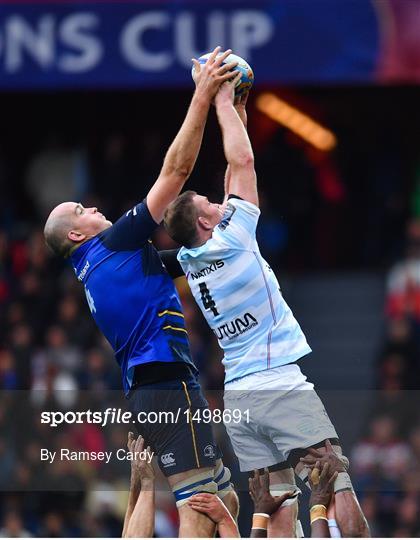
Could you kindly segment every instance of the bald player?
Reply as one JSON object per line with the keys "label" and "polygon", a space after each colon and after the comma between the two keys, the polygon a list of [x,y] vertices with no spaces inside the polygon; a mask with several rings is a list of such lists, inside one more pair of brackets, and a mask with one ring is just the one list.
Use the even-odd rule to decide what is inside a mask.
{"label": "bald player", "polygon": [[[195,59],[196,74],[196,89],[184,122],[166,155],[160,175],[144,200],[135,206],[113,224],[95,208],[85,208],[81,203],[69,202],[61,204],[52,211],[45,225],[46,242],[56,254],[70,258],[77,278],[83,285],[90,310],[95,321],[112,346],[121,369],[123,387],[135,419],[139,413],[170,413],[166,424],[141,423],[141,431],[146,445],[150,445],[175,496],[180,518],[180,537],[212,537],[216,526],[208,517],[194,510],[186,503],[192,495],[204,491],[219,494],[233,514],[237,514],[237,499],[230,482],[230,471],[224,467],[209,424],[190,421],[195,411],[208,407],[197,380],[197,370],[192,360],[180,301],[169,273],[149,239],[163,218],[165,209],[177,196],[191,173],[199,151],[210,104],[222,83],[236,75],[235,63],[222,65],[230,50],[218,56],[219,46],[202,67]],[[174,277],[182,275],[182,269],[174,267],[169,269]]]}

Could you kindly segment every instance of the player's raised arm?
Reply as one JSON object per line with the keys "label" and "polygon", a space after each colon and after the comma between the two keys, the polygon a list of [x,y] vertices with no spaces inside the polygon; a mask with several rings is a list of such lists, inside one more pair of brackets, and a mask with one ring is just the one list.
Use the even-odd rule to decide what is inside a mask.
{"label": "player's raised arm", "polygon": [[[249,96],[249,92],[235,98],[234,105],[237,112],[246,130],[247,128],[247,119],[246,104]],[[226,169],[224,181],[224,191],[225,195],[224,198],[224,202],[226,202],[230,193],[231,193],[230,189],[231,169],[229,163]]]}
{"label": "player's raised arm", "polygon": [[164,212],[168,205],[177,197],[191,173],[195,164],[201,146],[206,120],[211,102],[222,83],[232,77],[231,69],[235,67],[236,62],[222,65],[223,61],[231,53],[230,49],[218,56],[221,47],[217,47],[204,65],[200,65],[198,61],[194,59],[196,74],[195,80],[196,84],[196,89],[185,119],[179,131],[167,153],[159,177],[147,196],[147,206],[154,220],[158,223],[162,221]]}
{"label": "player's raised arm", "polygon": [[132,454],[131,471],[131,481],[129,499],[124,524],[122,538],[149,538],[153,536],[154,528],[155,504],[154,479],[154,473],[153,466],[147,462],[147,458],[150,454],[150,448],[146,448],[146,458],[140,457],[144,450],[144,440],[140,435],[136,440],[130,432],[128,446],[129,450]]}
{"label": "player's raised arm", "polygon": [[235,109],[234,100],[234,87],[235,81],[231,81],[222,85],[216,96],[215,101],[218,120],[222,131],[225,156],[228,162],[228,167],[225,179],[225,190],[228,190],[228,194],[236,195],[258,206],[258,198],[256,176],[254,166],[254,157],[252,147],[246,129],[246,115],[245,108],[247,96],[243,102],[237,103]]}

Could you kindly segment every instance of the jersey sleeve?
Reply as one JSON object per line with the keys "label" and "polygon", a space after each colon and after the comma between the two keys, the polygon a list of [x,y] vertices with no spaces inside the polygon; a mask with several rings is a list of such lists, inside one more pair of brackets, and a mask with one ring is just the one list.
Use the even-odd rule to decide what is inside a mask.
{"label": "jersey sleeve", "polygon": [[234,196],[229,196],[226,211],[222,220],[218,227],[218,236],[221,241],[229,247],[241,249],[247,249],[256,239],[256,230],[260,214],[260,209],[252,203]]}
{"label": "jersey sleeve", "polygon": [[106,247],[114,251],[131,250],[137,249],[145,244],[159,225],[153,219],[145,201],[143,201],[135,206],[121,217],[109,228],[104,231],[101,236],[102,241]]}

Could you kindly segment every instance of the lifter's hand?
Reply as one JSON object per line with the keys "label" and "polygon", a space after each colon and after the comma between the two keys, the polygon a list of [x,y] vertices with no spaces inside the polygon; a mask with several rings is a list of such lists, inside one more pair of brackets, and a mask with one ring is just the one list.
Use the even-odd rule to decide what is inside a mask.
{"label": "lifter's hand", "polygon": [[192,496],[188,501],[188,505],[193,509],[202,513],[206,514],[211,520],[217,524],[221,523],[225,519],[230,515],[228,510],[222,501],[217,495],[208,493],[200,493]]}
{"label": "lifter's hand", "polygon": [[[141,486],[141,480],[140,475],[138,470],[135,466],[134,461],[131,461],[131,486],[140,490]],[[128,433],[127,448],[129,452],[133,452],[136,440],[133,433],[131,432]]]}
{"label": "lifter's hand", "polygon": [[328,462],[325,462],[322,467],[322,471],[320,475],[321,466],[320,462],[317,461],[309,476],[309,481],[311,489],[311,493],[309,505],[310,508],[315,505],[320,504],[328,508],[334,491],[334,483],[337,477],[338,471],[332,472]]}
{"label": "lifter's hand", "polygon": [[249,492],[254,504],[254,513],[264,513],[271,516],[286,500],[294,496],[294,491],[287,492],[281,496],[274,497],[270,494],[269,487],[269,474],[266,469],[262,476],[256,468],[254,471],[254,477],[249,479]]}
{"label": "lifter's hand", "polygon": [[146,487],[146,484],[150,484],[154,482],[155,474],[152,464],[147,462],[147,456],[151,454],[149,446],[146,450],[147,454],[145,459],[143,459],[139,456],[144,449],[144,440],[140,435],[136,440],[132,432],[128,433],[128,450],[132,453],[131,470],[131,474],[132,482],[141,484],[143,488]]}
{"label": "lifter's hand", "polygon": [[304,457],[300,459],[301,463],[312,470],[315,466],[316,462],[320,463],[321,467],[326,463],[328,463],[330,468],[331,473],[336,472],[347,472],[347,464],[343,461],[342,456],[335,452],[333,447],[328,439],[325,442],[325,452],[312,448],[308,448],[308,454]]}
{"label": "lifter's hand", "polygon": [[237,66],[238,62],[233,62],[222,65],[222,64],[232,51],[229,49],[218,56],[217,56],[222,48],[216,47],[207,60],[205,64],[200,64],[197,59],[192,59],[195,68],[194,75],[194,79],[196,86],[196,92],[202,95],[211,102],[222,84],[238,74],[238,71],[231,71]]}

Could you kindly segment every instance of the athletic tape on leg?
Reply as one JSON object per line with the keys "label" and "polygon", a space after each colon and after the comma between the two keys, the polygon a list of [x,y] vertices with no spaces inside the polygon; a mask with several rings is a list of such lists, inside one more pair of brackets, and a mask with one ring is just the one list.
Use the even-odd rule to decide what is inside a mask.
{"label": "athletic tape on leg", "polygon": [[349,474],[346,472],[340,472],[337,477],[334,483],[334,492],[337,493],[344,491],[354,491],[353,488],[351,480]]}
{"label": "athletic tape on leg", "polygon": [[[334,483],[334,492],[337,493],[344,491],[354,491],[350,477],[347,472],[339,472],[337,478]],[[310,472],[308,468],[304,467],[298,474],[299,478],[303,481],[310,490],[311,488],[308,475]]]}
{"label": "athletic tape on leg", "polygon": [[203,492],[215,494],[217,491],[217,484],[213,480],[213,476],[212,471],[208,471],[199,473],[173,486],[172,490],[176,500],[177,507],[181,507],[187,502],[189,498],[198,493],[202,493]]}
{"label": "athletic tape on leg", "polygon": [[349,468],[349,460],[346,456],[342,455],[339,455],[340,460],[342,461],[345,468],[347,471]]}
{"label": "athletic tape on leg", "polygon": [[233,490],[233,486],[230,481],[231,477],[231,473],[228,467],[224,467],[223,463],[220,463],[217,467],[214,476],[214,481],[217,485],[217,494],[220,499],[223,499],[229,492]]}
{"label": "athletic tape on leg", "polygon": [[270,494],[274,497],[283,495],[287,492],[292,492],[295,494],[291,498],[287,499],[282,503],[281,507],[289,506],[294,504],[298,502],[298,497],[301,493],[301,490],[294,484],[283,483],[279,484],[274,484],[270,485]]}

